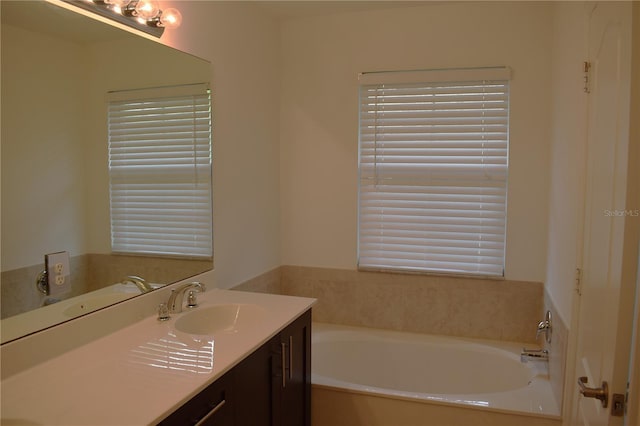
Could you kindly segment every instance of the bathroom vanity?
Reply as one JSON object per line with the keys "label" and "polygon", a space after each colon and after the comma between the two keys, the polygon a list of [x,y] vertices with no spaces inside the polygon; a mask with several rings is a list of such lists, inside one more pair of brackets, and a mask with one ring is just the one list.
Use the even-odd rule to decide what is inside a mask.
{"label": "bathroom vanity", "polygon": [[193,424],[212,425],[250,425],[255,426],[266,425],[310,425],[310,396],[311,374],[310,364],[311,336],[311,312],[309,309],[288,326],[229,371],[161,422],[161,426],[181,426]]}
{"label": "bathroom vanity", "polygon": [[[168,292],[150,295],[153,303],[147,303],[144,308],[148,315],[141,320],[56,356],[2,377],[2,424],[127,425],[175,425],[198,424],[233,425],[310,425],[310,374],[311,308],[315,299],[214,289],[198,295],[198,307],[171,316],[168,321],[159,321],[153,311],[157,300],[164,300]],[[106,310],[99,315],[122,316],[118,309],[140,309],[126,303]],[[18,341],[7,344],[25,344]]]}

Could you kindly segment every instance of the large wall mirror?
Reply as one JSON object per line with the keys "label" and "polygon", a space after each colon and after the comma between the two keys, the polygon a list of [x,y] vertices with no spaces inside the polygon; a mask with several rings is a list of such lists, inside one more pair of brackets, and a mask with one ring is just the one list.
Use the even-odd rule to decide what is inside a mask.
{"label": "large wall mirror", "polygon": [[[211,75],[210,63],[198,58],[44,1],[1,1],[1,48],[2,60],[1,125],[1,286],[2,343],[69,320],[142,293],[136,284],[122,279],[128,276],[141,276],[153,288],[180,281],[213,268],[213,257],[167,257],[114,254],[111,249],[107,112],[108,92],[207,83]],[[47,295],[36,287],[37,276],[44,270],[44,255],[63,251],[69,254],[70,288],[64,295]]]}

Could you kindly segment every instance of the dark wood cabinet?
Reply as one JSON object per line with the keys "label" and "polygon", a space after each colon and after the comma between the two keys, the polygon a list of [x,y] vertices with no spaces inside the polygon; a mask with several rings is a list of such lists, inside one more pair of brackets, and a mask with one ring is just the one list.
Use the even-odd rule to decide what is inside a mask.
{"label": "dark wood cabinet", "polygon": [[234,419],[236,425],[271,426],[272,410],[272,359],[273,355],[271,350],[273,339],[268,343],[262,346],[232,370],[237,403],[234,407],[235,414]]}
{"label": "dark wood cabinet", "polygon": [[208,425],[225,426],[229,425],[246,426],[310,426],[311,386],[311,310],[302,315],[233,368],[161,422],[162,426]]}
{"label": "dark wood cabinet", "polygon": [[311,313],[308,311],[290,325],[283,329],[276,340],[277,346],[275,350],[277,356],[273,360],[276,373],[272,382],[273,396],[273,426],[310,426],[311,380]]}

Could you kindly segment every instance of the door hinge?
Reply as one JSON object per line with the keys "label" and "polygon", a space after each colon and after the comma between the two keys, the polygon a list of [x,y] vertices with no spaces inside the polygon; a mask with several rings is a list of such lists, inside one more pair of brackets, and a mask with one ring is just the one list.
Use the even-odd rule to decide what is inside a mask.
{"label": "door hinge", "polygon": [[590,76],[591,64],[588,60],[583,63],[583,77],[584,89],[583,89],[586,94],[590,93]]}
{"label": "door hinge", "polygon": [[579,296],[581,294],[582,272],[582,268],[576,268],[575,275],[575,290]]}
{"label": "door hinge", "polygon": [[626,411],[626,405],[627,399],[625,395],[621,394],[614,393],[612,397],[611,415],[617,417],[621,417],[625,415]]}

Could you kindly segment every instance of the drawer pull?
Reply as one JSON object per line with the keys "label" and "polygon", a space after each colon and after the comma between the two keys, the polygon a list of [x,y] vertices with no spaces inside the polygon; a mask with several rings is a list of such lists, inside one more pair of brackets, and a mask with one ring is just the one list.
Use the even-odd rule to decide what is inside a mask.
{"label": "drawer pull", "polygon": [[199,426],[204,425],[207,420],[211,418],[214,414],[222,408],[226,402],[224,399],[221,401],[212,408],[207,414],[207,415],[197,422],[195,426]]}

